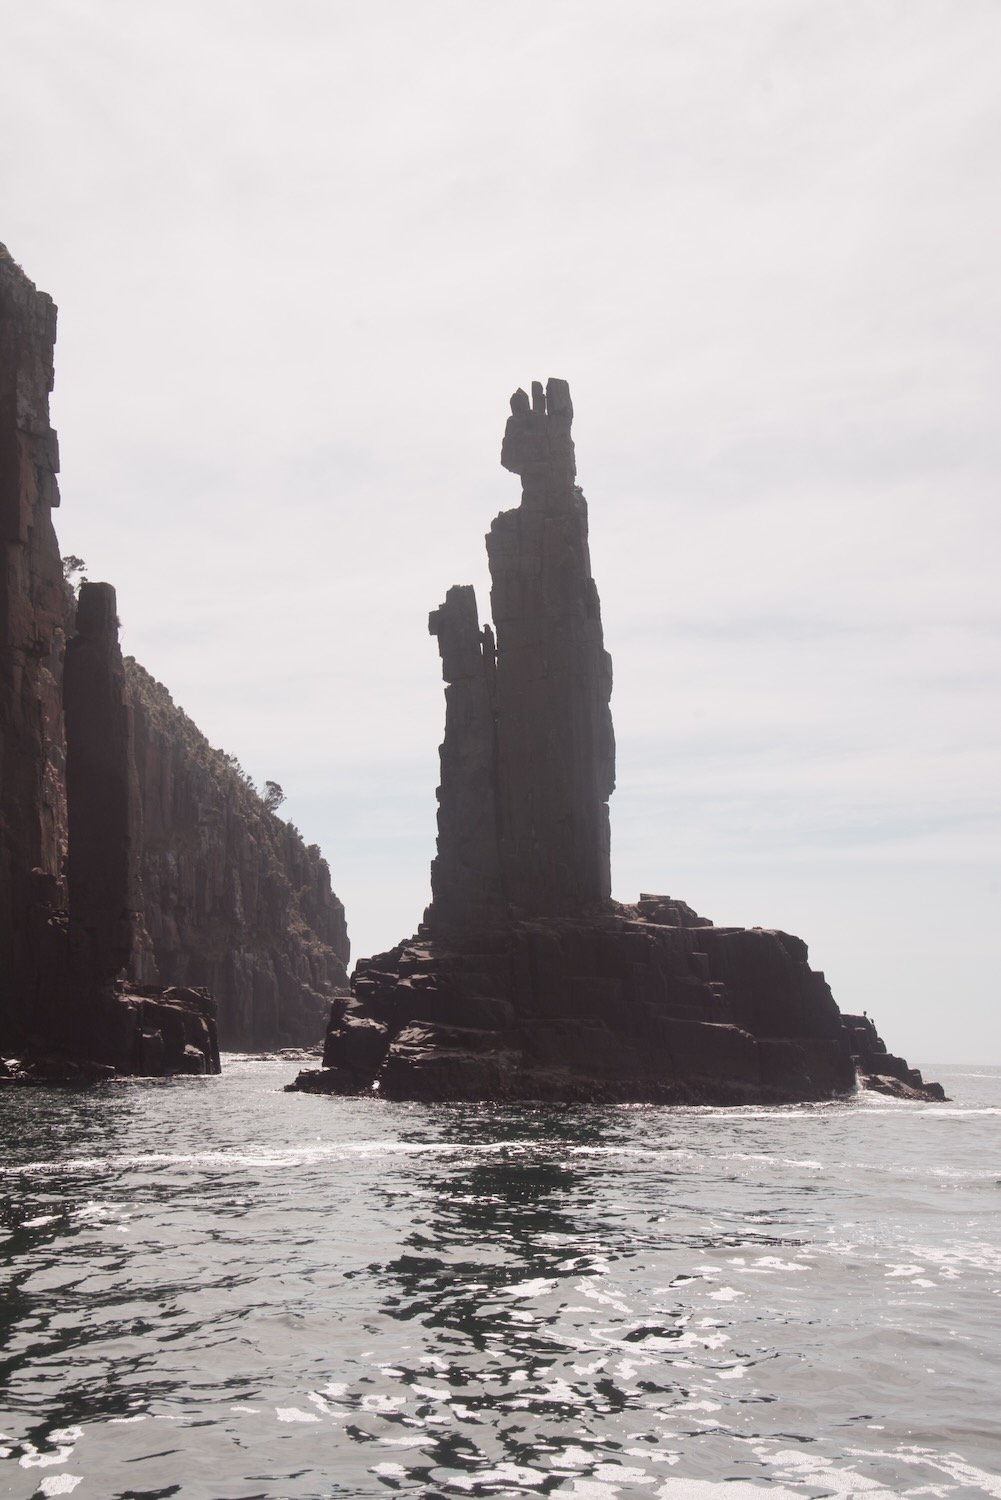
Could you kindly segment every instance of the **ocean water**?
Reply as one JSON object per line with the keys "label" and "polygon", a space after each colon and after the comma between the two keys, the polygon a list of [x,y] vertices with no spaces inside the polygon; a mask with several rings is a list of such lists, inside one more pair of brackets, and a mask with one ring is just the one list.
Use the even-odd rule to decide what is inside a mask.
{"label": "ocean water", "polygon": [[855,1103],[769,1109],[425,1107],[281,1093],[295,1066],[230,1056],[221,1079],[125,1082],[97,1090],[0,1090],[3,1191],[0,1491],[3,1495],[248,1500],[252,1497],[539,1496],[754,1500],[761,1496],[1001,1496],[1001,1069],[936,1069],[954,1102],[916,1106],[867,1096]]}

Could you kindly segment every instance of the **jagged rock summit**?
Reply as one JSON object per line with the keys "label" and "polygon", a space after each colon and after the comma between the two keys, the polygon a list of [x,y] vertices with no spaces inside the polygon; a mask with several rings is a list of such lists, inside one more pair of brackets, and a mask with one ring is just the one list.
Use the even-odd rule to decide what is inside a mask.
{"label": "jagged rock summit", "polygon": [[495,518],[487,538],[494,626],[480,626],[473,588],[454,586],[428,622],[440,651],[447,704],[431,901],[416,936],[356,966],[350,995],[333,1003],[321,1069],[302,1071],[291,1089],[343,1093],[371,1091],[396,1099],[636,1100],[728,1103],[825,1099],[854,1090],[859,1063],[876,1086],[911,1097],[941,1097],[941,1090],[886,1050],[867,1017],[842,1017],[823,975],[809,968],[806,944],[785,932],[715,926],[678,899],[646,894],[630,907],[611,900],[608,800],[614,786],[614,742],[609,704],[613,679],[589,557],[586,501],[576,482],[570,391],[565,380],[513,395],[500,461],[522,480],[521,504]]}
{"label": "jagged rock summit", "polygon": [[603,646],[599,599],[590,568],[586,501],[576,485],[569,388],[564,381],[550,380],[546,393],[534,383],[532,405],[523,391],[515,394],[502,448],[502,464],[522,477],[522,505],[495,518],[487,539],[496,640],[489,624],[479,631],[474,591],[469,587],[453,587],[428,624],[439,645],[446,688],[446,730],[441,752],[438,854],[432,865],[432,902],[425,920],[435,936],[484,930],[517,916],[556,917],[596,914],[608,908],[610,893],[608,800],[614,786],[614,743],[609,705],[612,684],[611,661]]}

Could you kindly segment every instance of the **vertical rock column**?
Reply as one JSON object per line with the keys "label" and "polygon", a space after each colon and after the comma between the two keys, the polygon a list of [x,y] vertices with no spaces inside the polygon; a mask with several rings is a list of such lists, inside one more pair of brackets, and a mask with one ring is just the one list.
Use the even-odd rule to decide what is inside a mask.
{"label": "vertical rock column", "polygon": [[599,599],[590,568],[586,501],[575,483],[575,461],[571,430],[573,411],[567,383],[551,379],[546,389],[533,382],[531,402],[521,389],[513,396],[500,461],[522,479],[522,505],[495,518],[487,539],[493,616],[497,633],[497,792],[502,882],[508,899],[519,913],[532,916],[579,915],[601,909],[611,900],[608,799],[614,787],[614,741],[609,704],[612,683],[611,660],[604,650]]}
{"label": "vertical rock column", "polygon": [[429,616],[429,632],[437,637],[446,687],[446,720],[444,740],[440,748],[441,776],[439,792],[437,855],[431,866],[433,900],[425,919],[432,932],[477,931],[495,924],[504,914],[499,865],[496,798],[495,653],[493,635],[488,625],[480,632],[474,589],[470,586],[452,586],[443,604]]}
{"label": "vertical rock column", "polygon": [[61,746],[52,743],[60,725],[58,677],[64,602],[61,563],[50,511],[59,504],[57,442],[49,423],[48,398],[52,387],[56,308],[48,296],[38,291],[0,244],[0,1039],[16,1040],[31,1023],[29,1014],[39,981],[40,948],[35,917],[40,878],[57,898],[64,809],[61,784],[52,767],[61,760]]}
{"label": "vertical rock column", "polygon": [[77,632],[66,647],[63,684],[66,735],[69,848],[68,874],[71,947],[76,978],[96,991],[107,987],[129,960],[139,899],[138,862],[140,845],[138,797],[133,757],[131,712],[126,695],[124,669],[119,643],[115,589],[104,583],[83,583],[77,608]]}

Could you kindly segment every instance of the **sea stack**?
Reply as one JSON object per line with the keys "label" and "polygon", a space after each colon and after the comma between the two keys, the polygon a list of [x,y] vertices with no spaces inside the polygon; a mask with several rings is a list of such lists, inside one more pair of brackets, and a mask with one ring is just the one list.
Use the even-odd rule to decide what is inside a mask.
{"label": "sea stack", "polygon": [[565,381],[550,380],[546,391],[534,382],[532,400],[520,389],[512,399],[500,462],[522,478],[522,505],[495,518],[487,538],[494,626],[479,629],[475,596],[470,586],[454,586],[428,623],[438,642],[446,688],[446,729],[441,751],[438,854],[432,865],[432,902],[424,920],[432,936],[483,931],[516,917],[580,917],[610,910],[609,797],[614,787],[614,743],[609,705],[612,684],[611,661],[604,649],[598,595],[590,570],[586,501],[576,485],[570,393]]}
{"label": "sea stack", "polygon": [[302,1072],[291,1088],[422,1100],[520,1099],[738,1103],[820,1100],[854,1091],[859,1065],[886,1089],[911,1097],[941,1097],[941,1091],[887,1051],[866,1019],[841,1015],[823,975],[810,969],[805,943],[781,931],[718,927],[679,900],[648,893],[628,907],[611,900],[608,800],[614,786],[614,741],[609,707],[612,677],[589,555],[586,501],[576,482],[570,391],[563,380],[513,395],[500,462],[522,479],[521,504],[495,518],[487,538],[494,626],[480,624],[473,588],[454,586],[428,622],[441,654],[446,713],[431,903],[415,936],[355,967],[351,995],[333,1003],[322,1069]]}

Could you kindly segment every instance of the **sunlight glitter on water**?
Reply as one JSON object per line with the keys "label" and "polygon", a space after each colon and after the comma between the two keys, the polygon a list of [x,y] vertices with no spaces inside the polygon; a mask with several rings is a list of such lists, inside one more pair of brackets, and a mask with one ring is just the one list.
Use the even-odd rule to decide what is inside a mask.
{"label": "sunlight glitter on water", "polygon": [[714,1111],[428,1108],[281,1095],[288,1068],[239,1059],[219,1081],[207,1119],[203,1093],[186,1086],[6,1096],[7,1162],[3,1456],[8,1493],[203,1497],[207,1500],[384,1495],[736,1496],[742,1494],[995,1495],[1001,1463],[991,1393],[1001,1262],[998,1187],[985,1174],[1001,1075],[949,1083],[955,1106]]}

